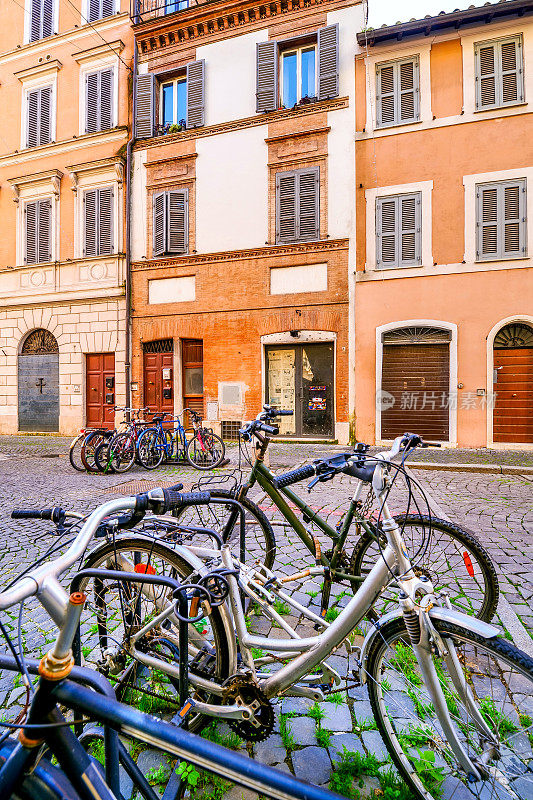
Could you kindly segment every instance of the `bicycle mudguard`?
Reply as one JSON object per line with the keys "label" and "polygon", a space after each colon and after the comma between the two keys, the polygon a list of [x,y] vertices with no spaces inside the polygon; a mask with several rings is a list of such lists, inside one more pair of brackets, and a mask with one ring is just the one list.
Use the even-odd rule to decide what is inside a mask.
{"label": "bicycle mudguard", "polygon": [[[470,616],[444,606],[434,606],[429,613],[431,619],[441,620],[470,631],[488,639],[500,636],[500,631],[498,627],[483,621],[474,616]],[[367,654],[374,639],[380,635],[380,631],[387,623],[403,616],[399,608],[380,617],[367,634],[362,645],[359,659],[360,667],[360,679],[362,684],[366,682],[366,666]]]}
{"label": "bicycle mudguard", "polygon": [[[43,758],[32,772],[24,778],[18,790],[12,796],[12,800],[60,800],[80,800],[80,796],[75,790],[66,776],[61,769],[52,765],[47,759]],[[16,747],[17,742],[9,737],[0,748],[0,772],[7,759]]]}

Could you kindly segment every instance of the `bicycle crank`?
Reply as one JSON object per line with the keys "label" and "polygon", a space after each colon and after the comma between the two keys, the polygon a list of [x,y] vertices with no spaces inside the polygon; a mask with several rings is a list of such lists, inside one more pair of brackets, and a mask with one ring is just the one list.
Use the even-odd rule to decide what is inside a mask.
{"label": "bicycle crank", "polygon": [[241,675],[233,675],[223,683],[223,705],[231,703],[239,705],[244,705],[253,710],[253,716],[248,720],[227,719],[228,725],[243,739],[252,742],[260,742],[266,739],[272,734],[275,720],[273,708],[269,700],[262,690],[248,677]]}

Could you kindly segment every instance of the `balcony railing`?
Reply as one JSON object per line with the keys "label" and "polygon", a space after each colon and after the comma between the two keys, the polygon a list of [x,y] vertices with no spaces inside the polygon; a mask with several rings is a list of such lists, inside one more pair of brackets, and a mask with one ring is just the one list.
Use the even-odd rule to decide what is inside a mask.
{"label": "balcony railing", "polygon": [[133,24],[139,24],[158,17],[163,17],[172,14],[176,14],[198,6],[203,6],[213,0],[130,0],[130,14]]}

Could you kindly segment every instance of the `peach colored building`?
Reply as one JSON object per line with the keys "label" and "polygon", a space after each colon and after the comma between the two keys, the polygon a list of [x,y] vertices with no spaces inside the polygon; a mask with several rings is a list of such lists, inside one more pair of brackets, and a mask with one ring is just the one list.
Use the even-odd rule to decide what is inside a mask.
{"label": "peach colored building", "polygon": [[529,210],[533,205],[533,3],[510,0],[359,33],[357,39],[362,52],[356,57],[356,187],[357,265],[355,296],[355,429],[358,440],[388,440],[408,429],[454,446],[532,448],[533,444],[533,223]]}
{"label": "peach colored building", "polygon": [[2,109],[0,145],[0,432],[43,430],[71,433],[84,424],[113,424],[113,405],[124,402],[125,320],[125,152],[128,139],[128,87],[132,56],[132,33],[125,0],[0,0],[0,105]]}

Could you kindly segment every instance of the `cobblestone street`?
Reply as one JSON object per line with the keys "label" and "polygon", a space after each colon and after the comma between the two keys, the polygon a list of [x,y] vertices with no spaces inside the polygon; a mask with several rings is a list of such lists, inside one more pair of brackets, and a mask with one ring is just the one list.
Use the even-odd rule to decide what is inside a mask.
{"label": "cobblestone street", "polygon": [[[452,520],[476,533],[496,564],[503,599],[498,612],[509,636],[531,637],[533,630],[533,509],[532,498],[533,476],[448,471],[446,463],[493,463],[489,452],[468,458],[468,451],[439,452],[438,457],[443,469],[414,470],[414,474],[431,496],[432,513]],[[14,506],[37,508],[56,506],[87,512],[114,495],[140,491],[162,482],[182,481],[187,489],[194,485],[200,473],[180,467],[166,466],[149,473],[136,468],[125,475],[100,476],[74,472],[68,461],[68,440],[58,437],[0,437],[0,512],[2,587],[55,542],[47,524],[9,519]],[[343,750],[375,755],[381,763],[388,758],[374,725],[365,688],[349,688],[321,704],[320,721],[310,711],[312,703],[304,699],[287,698],[276,705],[276,731],[267,741],[247,749],[220,727],[217,739],[269,764],[321,785],[327,784]],[[308,552],[290,536],[277,510],[267,503],[260,490],[253,495],[275,524],[279,571],[286,573],[311,562]],[[317,486],[307,498],[312,507],[336,525],[347,505],[353,480],[347,477]],[[344,448],[321,445],[281,444],[271,446],[271,467],[277,472]],[[50,640],[51,625],[43,611],[33,602],[27,603],[24,616],[24,638],[27,654],[38,655]],[[21,701],[22,687],[4,672],[0,680],[0,701],[10,720]],[[169,770],[166,760],[154,751],[144,750],[139,757],[139,765],[152,776],[163,765],[165,772]],[[340,651],[328,661],[340,674],[346,687],[351,683],[352,661]],[[500,464],[529,467],[532,457],[519,453],[500,455]],[[380,783],[375,776],[365,776],[360,787],[361,797],[373,796]],[[320,598],[309,583],[298,594],[299,601],[319,605]],[[237,466],[237,447],[229,446],[230,465],[218,473],[223,476]],[[235,789],[226,794],[232,800],[252,798],[252,793]],[[392,505],[399,510],[405,507],[405,494],[400,490]],[[129,800],[128,785],[124,778],[123,789],[124,799]],[[304,483],[294,488],[303,496],[306,491]],[[338,605],[347,603],[347,596]]]}

